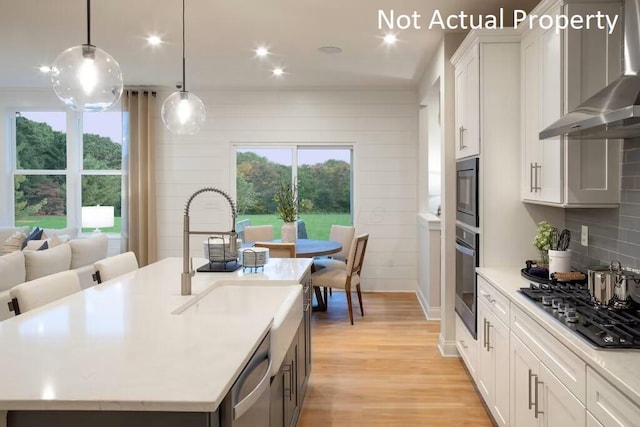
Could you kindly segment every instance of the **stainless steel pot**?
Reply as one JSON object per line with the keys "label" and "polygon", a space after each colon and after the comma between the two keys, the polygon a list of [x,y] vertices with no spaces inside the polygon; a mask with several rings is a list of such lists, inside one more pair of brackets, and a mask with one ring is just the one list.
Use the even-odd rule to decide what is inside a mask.
{"label": "stainless steel pot", "polygon": [[588,281],[589,291],[592,297],[600,304],[608,304],[614,296],[614,277],[608,266],[597,266],[588,268]]}
{"label": "stainless steel pot", "polygon": [[608,268],[605,266],[598,266],[589,268],[588,273],[588,282],[589,290],[592,296],[598,303],[607,305],[614,301],[622,302],[632,298],[637,300],[640,295],[640,273],[629,270],[624,270],[619,261],[613,261]]}

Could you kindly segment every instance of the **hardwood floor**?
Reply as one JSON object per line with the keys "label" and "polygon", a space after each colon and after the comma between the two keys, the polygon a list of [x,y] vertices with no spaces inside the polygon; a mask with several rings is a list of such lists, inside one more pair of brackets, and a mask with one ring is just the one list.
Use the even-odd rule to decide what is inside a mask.
{"label": "hardwood floor", "polygon": [[437,348],[440,322],[426,321],[414,293],[363,293],[365,316],[361,318],[356,298],[354,301],[354,326],[349,323],[345,294],[334,290],[327,313],[319,312],[313,313],[313,368],[298,427],[321,426],[492,426],[491,422],[460,360],[456,358],[442,358]]}

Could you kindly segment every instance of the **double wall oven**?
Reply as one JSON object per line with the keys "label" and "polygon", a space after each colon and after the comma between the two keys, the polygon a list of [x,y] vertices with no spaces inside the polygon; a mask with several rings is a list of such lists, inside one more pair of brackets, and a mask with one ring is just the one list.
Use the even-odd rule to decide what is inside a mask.
{"label": "double wall oven", "polygon": [[479,265],[479,255],[478,251],[479,243],[479,235],[458,225],[456,228],[456,289],[455,310],[460,316],[463,322],[469,330],[474,338],[477,338],[477,284],[475,268]]}
{"label": "double wall oven", "polygon": [[456,167],[456,218],[458,223],[456,227],[456,239],[455,243],[456,251],[456,292],[455,309],[475,339],[477,337],[477,306],[476,302],[477,290],[477,282],[475,269],[479,264],[479,235],[476,230],[479,225],[479,158],[473,158],[458,161]]}

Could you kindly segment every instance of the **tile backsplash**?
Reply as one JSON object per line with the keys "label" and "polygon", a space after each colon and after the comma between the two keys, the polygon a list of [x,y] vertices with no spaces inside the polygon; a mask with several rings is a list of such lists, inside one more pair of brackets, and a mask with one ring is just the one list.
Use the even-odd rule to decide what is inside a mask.
{"label": "tile backsplash", "polygon": [[[622,159],[621,196],[621,203],[619,208],[611,209],[566,209],[565,218],[565,225],[571,232],[572,267],[584,271],[591,265],[606,264],[613,260],[619,260],[624,267],[640,268],[640,138],[624,140]],[[589,226],[588,247],[581,245],[581,225]]]}

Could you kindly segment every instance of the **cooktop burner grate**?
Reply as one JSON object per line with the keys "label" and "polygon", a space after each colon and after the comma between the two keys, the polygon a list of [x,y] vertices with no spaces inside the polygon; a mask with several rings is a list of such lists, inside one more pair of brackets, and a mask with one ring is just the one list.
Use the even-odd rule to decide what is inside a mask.
{"label": "cooktop burner grate", "polygon": [[611,304],[606,306],[597,304],[590,295],[586,284],[564,283],[553,283],[551,284],[532,284],[527,288],[521,288],[520,292],[535,302],[549,314],[565,326],[581,336],[593,345],[604,348],[640,349],[640,305],[632,301],[615,301]]}

